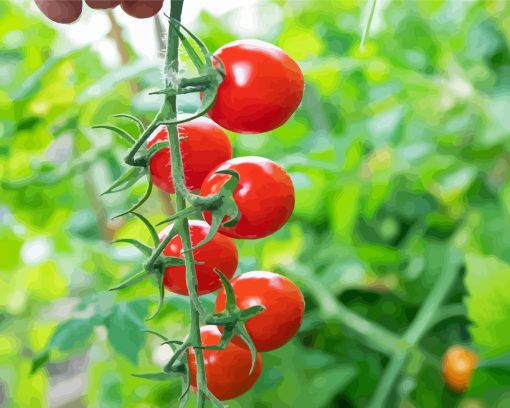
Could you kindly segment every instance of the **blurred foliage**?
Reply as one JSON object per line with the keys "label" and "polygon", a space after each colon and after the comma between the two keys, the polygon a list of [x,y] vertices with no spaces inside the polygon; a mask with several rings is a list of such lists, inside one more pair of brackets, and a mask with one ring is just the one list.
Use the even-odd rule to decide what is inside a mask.
{"label": "blurred foliage", "polygon": [[[366,407],[390,359],[361,340],[356,332],[341,325],[342,304],[358,315],[401,335],[410,325],[449,261],[448,247],[455,246],[465,255],[462,275],[433,326],[419,342],[427,358],[407,361],[391,390],[388,406],[413,407],[449,406],[500,407],[510,406],[510,137],[510,3],[504,0],[381,1],[365,51],[360,52],[360,23],[366,4],[349,1],[277,1],[262,1],[249,8],[250,18],[259,22],[258,37],[281,46],[302,65],[306,79],[306,94],[300,109],[289,123],[269,134],[232,136],[236,155],[263,155],[280,163],[291,172],[297,192],[296,213],[285,228],[265,240],[238,242],[241,256],[239,272],[266,268],[288,275],[300,283],[307,300],[307,311],[299,337],[281,350],[264,354],[264,371],[254,390],[228,405],[232,407]],[[132,63],[113,70],[107,69],[92,47],[74,48],[49,23],[16,4],[3,2],[0,11],[0,316],[0,407],[63,406],[70,403],[61,388],[78,389],[71,397],[88,407],[176,407],[181,383],[149,383],[131,376],[132,372],[152,372],[169,357],[156,338],[143,334],[144,319],[156,304],[155,288],[149,283],[113,295],[105,290],[140,267],[140,257],[126,247],[110,247],[112,237],[149,237],[137,220],[106,221],[144,191],[142,183],[130,193],[99,197],[99,193],[121,172],[124,145],[106,131],[91,130],[91,125],[109,122],[135,132],[135,126],[111,115],[126,111],[150,120],[158,101],[145,95],[160,82],[159,61],[143,61],[133,55]],[[438,370],[442,353],[453,343],[470,344],[483,358],[468,393],[458,396],[446,390]],[[248,10],[242,7],[218,19],[203,12],[194,25],[212,51],[232,39],[249,37],[238,23]],[[184,336],[187,325],[187,300],[168,294],[163,312],[146,326],[176,339]],[[164,218],[167,198],[155,193],[142,210],[153,222]],[[181,110],[189,109],[196,101],[188,97],[181,100]],[[129,80],[136,80],[144,91],[133,95]],[[18,189],[7,188],[11,182],[21,184]],[[32,365],[43,367],[30,376]]]}

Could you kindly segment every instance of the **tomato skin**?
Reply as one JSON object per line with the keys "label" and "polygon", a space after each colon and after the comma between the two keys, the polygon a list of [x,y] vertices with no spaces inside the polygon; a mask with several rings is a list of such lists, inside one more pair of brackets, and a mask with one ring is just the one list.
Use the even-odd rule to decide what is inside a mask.
{"label": "tomato skin", "polygon": [[[208,118],[201,117],[183,124],[178,125],[178,133],[180,137],[186,137],[180,141],[180,147],[183,160],[184,172],[186,185],[189,190],[195,190],[199,189],[204,179],[213,168],[232,157],[232,147],[229,139],[224,130]],[[162,190],[171,193],[175,192],[171,176],[170,155],[169,148],[164,148],[151,158],[149,165],[153,183]],[[168,134],[165,126],[160,126],[149,138],[146,144],[148,148],[159,142],[167,140]]]}
{"label": "tomato skin", "polygon": [[219,125],[234,132],[247,134],[267,132],[284,124],[298,107],[304,93],[304,77],[297,63],[281,49],[274,45],[263,41],[255,40],[240,40],[226,44],[213,54],[224,63],[226,76],[219,88],[215,102],[208,114]]}
{"label": "tomato skin", "polygon": [[[203,196],[219,192],[224,183],[228,180],[230,176],[221,174],[215,174],[216,171],[229,169],[237,171],[240,177],[239,183],[234,193],[234,199],[241,214],[240,220],[237,225],[230,227],[221,226],[219,231],[228,236],[240,239],[256,239],[270,235],[282,227],[290,217],[294,208],[295,197],[293,184],[288,174],[279,166],[269,159],[253,156],[235,158],[227,161],[212,170],[203,182],[200,193]],[[211,213],[206,211],[203,215],[207,222],[211,223]]]}
{"label": "tomato skin", "polygon": [[[262,360],[260,354],[257,354],[255,366],[253,372],[249,374],[251,363],[251,356],[248,350],[237,346],[231,342],[224,350],[203,350],[206,377],[208,389],[220,400],[227,400],[235,398],[248,391],[255,383],[261,374],[262,368]],[[220,344],[221,334],[217,326],[208,326],[202,326],[200,330],[202,345],[207,346]],[[188,363],[191,387],[195,393],[197,388],[196,376],[197,372],[196,361],[194,350],[190,347],[188,355]]]}
{"label": "tomato skin", "polygon": [[35,0],[35,3],[42,12],[50,19],[55,22],[63,24],[67,24],[71,23],[75,21],[80,17],[82,10],[82,1],[64,0]]}
{"label": "tomato skin", "polygon": [[133,17],[142,19],[151,17],[158,13],[161,9],[163,5],[163,0],[122,0],[121,7],[125,13]]}
{"label": "tomato skin", "polygon": [[90,8],[95,9],[107,9],[117,7],[121,2],[121,0],[85,0],[85,2]]}
{"label": "tomato skin", "polygon": [[476,367],[478,360],[478,356],[472,351],[467,348],[457,345],[450,347],[446,352],[443,359],[442,366],[443,377],[447,386],[452,390],[459,393],[466,391],[468,389],[470,380],[473,372]]}
{"label": "tomato skin", "polygon": [[[236,270],[238,262],[238,254],[236,246],[233,240],[223,235],[217,233],[212,240],[203,246],[193,251],[195,261],[205,263],[195,265],[198,284],[198,294],[201,295],[215,291],[222,285],[219,276],[214,272],[214,268],[218,269],[229,279],[233,276]],[[184,266],[170,266],[165,271],[164,284],[167,289],[172,292],[183,295],[188,295],[186,280],[186,270]],[[193,246],[201,242],[208,232],[210,228],[206,222],[198,220],[189,220],[191,241]],[[174,236],[163,250],[163,255],[183,258],[182,249],[182,241],[180,236]],[[160,241],[164,240],[173,225],[168,225],[159,235]]]}
{"label": "tomato skin", "polygon": [[[266,309],[246,322],[246,328],[258,352],[271,351],[284,345],[296,334],[301,324],[304,312],[304,301],[301,291],[291,280],[275,273],[262,271],[253,271],[240,275],[231,281],[236,298],[236,304],[241,310],[259,304],[263,305]],[[226,298],[224,288],[218,294],[215,306],[215,313],[223,311],[226,304]],[[237,337],[232,341],[242,347],[247,347],[243,340]]]}

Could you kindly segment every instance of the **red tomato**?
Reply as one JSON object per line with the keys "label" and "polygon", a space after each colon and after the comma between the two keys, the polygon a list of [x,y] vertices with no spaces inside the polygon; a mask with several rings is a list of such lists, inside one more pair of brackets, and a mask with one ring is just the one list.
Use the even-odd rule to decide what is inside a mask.
{"label": "red tomato", "polygon": [[[232,147],[229,139],[224,130],[209,119],[201,117],[178,126],[178,133],[181,138],[180,145],[183,161],[185,181],[189,190],[199,189],[204,179],[215,166],[232,157]],[[149,164],[153,182],[158,188],[170,193],[175,192],[171,176],[170,155],[169,148],[164,148],[152,157]],[[148,139],[147,144],[148,148],[161,141],[166,141],[168,136],[166,127],[162,126],[155,131]]]}
{"label": "red tomato", "polygon": [[[241,214],[238,224],[232,227],[220,227],[220,232],[233,238],[246,239],[253,239],[265,237],[273,233],[283,226],[289,218],[293,211],[295,200],[293,184],[288,174],[279,166],[269,159],[253,156],[236,158],[226,161],[211,171],[211,172],[203,182],[200,193],[203,197],[213,193],[218,193],[225,182],[230,176],[221,174],[215,174],[216,171],[230,169],[237,171],[240,177],[240,181],[234,193],[234,199]],[[208,211],[203,214],[207,222],[211,223],[211,215]]]}
{"label": "red tomato", "polygon": [[133,17],[140,18],[148,18],[153,16],[158,13],[161,9],[163,5],[163,0],[123,0],[121,6],[124,11],[129,15]]}
{"label": "red tomato", "polygon": [[[289,279],[280,275],[271,272],[256,271],[243,274],[230,281],[235,293],[237,307],[243,309],[256,305],[262,305],[266,308],[259,314],[246,322],[246,328],[258,352],[270,351],[280,347],[288,342],[297,332],[301,324],[304,312],[304,299],[298,287]],[[215,306],[215,313],[224,311],[226,303],[225,291],[222,289],[218,294]],[[247,347],[243,340],[237,337],[232,341],[240,346]]]}
{"label": "red tomato", "polygon": [[64,0],[35,0],[35,3],[42,12],[50,19],[55,22],[65,24],[71,23],[75,21],[80,17],[82,10],[82,1]]}
{"label": "red tomato", "polygon": [[478,360],[477,354],[464,347],[456,345],[449,348],[445,354],[442,365],[442,371],[445,382],[450,389],[457,392],[463,392],[467,390],[473,372],[476,367]]}
{"label": "red tomato", "polygon": [[117,7],[121,2],[121,0],[85,0],[85,2],[90,8],[97,9],[107,9]]}
{"label": "red tomato", "polygon": [[[198,284],[198,294],[200,295],[212,292],[216,290],[222,285],[219,277],[213,269],[218,268],[229,280],[234,274],[238,263],[238,256],[237,249],[233,240],[223,235],[217,233],[212,240],[203,246],[193,251],[195,261],[204,263],[195,265]],[[183,295],[188,295],[186,280],[186,271],[184,266],[173,266],[167,268],[165,272],[164,283],[167,289],[175,293]],[[201,242],[207,234],[210,227],[206,222],[197,220],[189,220],[191,241],[193,246]],[[180,236],[175,236],[170,241],[163,251],[163,255],[183,258],[182,249],[182,242]],[[166,237],[171,227],[171,225],[163,230],[159,235],[161,242]]]}
{"label": "red tomato", "polygon": [[225,67],[226,77],[219,87],[216,100],[209,112],[209,116],[222,127],[238,133],[260,133],[269,131],[278,127],[285,123],[297,108],[302,98],[304,89],[304,80],[303,75],[297,63],[282,50],[274,45],[266,42],[255,40],[240,40],[229,43],[217,50],[214,55],[222,61]]}
{"label": "red tomato", "polygon": [[[222,400],[226,400],[235,398],[241,395],[250,389],[255,383],[261,374],[262,368],[262,360],[259,353],[257,356],[255,366],[253,372],[249,374],[251,363],[251,356],[249,351],[234,344],[230,343],[224,350],[204,350],[204,359],[206,378],[208,388],[217,399]],[[207,346],[220,344],[221,334],[216,326],[204,326],[200,329],[202,345]],[[196,378],[197,370],[194,350],[190,347],[188,355],[188,363],[191,387],[196,392],[197,383]]]}

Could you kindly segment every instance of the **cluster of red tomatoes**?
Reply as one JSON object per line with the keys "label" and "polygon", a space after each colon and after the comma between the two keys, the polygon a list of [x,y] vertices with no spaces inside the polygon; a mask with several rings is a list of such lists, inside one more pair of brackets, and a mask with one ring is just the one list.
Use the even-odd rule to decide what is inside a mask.
{"label": "cluster of red tomatoes", "polygon": [[[210,118],[200,118],[178,126],[186,186],[190,190],[198,190],[204,196],[218,192],[229,176],[216,171],[231,169],[239,173],[239,182],[233,196],[240,213],[238,225],[228,227],[222,226],[210,242],[194,250],[199,296],[221,288],[221,282],[214,270],[218,269],[231,281],[238,308],[243,309],[262,304],[266,309],[246,322],[246,328],[258,352],[273,350],[288,342],[298,331],[304,312],[303,296],[295,284],[285,277],[271,272],[249,272],[232,279],[238,265],[238,253],[233,239],[255,239],[268,236],[283,226],[289,218],[294,208],[294,188],[289,175],[277,163],[262,157],[232,157],[232,147],[224,128],[239,133],[257,133],[269,131],[285,123],[300,104],[304,88],[303,75],[296,62],[276,46],[260,41],[237,41],[220,48],[214,55],[223,62],[226,73],[225,80],[219,87],[216,100],[209,113]],[[235,337],[224,350],[204,350],[204,359],[209,390],[220,400],[231,399],[243,393],[253,386],[263,368],[258,354],[254,370],[250,373],[251,355],[246,345],[240,338]],[[171,174],[169,149],[165,148],[154,155],[149,163],[152,180],[157,187],[169,193],[174,192]],[[166,288],[172,292],[187,296],[186,273],[184,265],[166,268],[164,280]],[[194,220],[189,222],[192,246],[199,244],[208,233],[211,216],[205,211],[204,221]],[[221,333],[217,326],[204,326],[201,330],[202,342],[206,347],[220,343]],[[182,240],[176,235],[162,251],[167,256],[182,257]],[[148,147],[167,138],[166,128],[160,128],[147,140]],[[195,354],[190,350],[188,360],[192,386],[196,386]],[[226,296],[223,288],[216,298],[215,312],[223,312],[226,304]],[[160,241],[168,234],[170,226],[160,233]]]}
{"label": "cluster of red tomatoes", "polygon": [[[124,12],[133,17],[140,18],[146,18],[154,16],[162,8],[164,0],[84,0],[87,5],[93,9],[111,9],[120,5]],[[58,23],[68,24],[77,20],[81,16],[83,5],[81,0],[35,0],[36,4],[43,13],[50,19]]]}

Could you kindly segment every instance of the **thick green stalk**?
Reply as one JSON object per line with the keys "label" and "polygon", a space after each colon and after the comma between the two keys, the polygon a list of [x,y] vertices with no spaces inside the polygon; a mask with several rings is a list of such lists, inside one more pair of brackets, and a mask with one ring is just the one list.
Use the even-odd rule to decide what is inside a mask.
{"label": "thick green stalk", "polygon": [[[200,328],[200,304],[198,300],[196,275],[191,247],[188,219],[185,217],[175,223],[182,242],[186,272],[186,281],[190,299],[190,324],[189,343],[201,347]],[[167,125],[168,133],[168,139],[171,151],[171,165],[173,182],[176,189],[176,212],[186,209],[186,202],[181,189],[176,187],[185,185],[182,159],[179,144],[177,125]],[[167,48],[164,71],[165,79],[165,87],[175,86],[179,65],[179,37],[172,34],[172,30],[168,29]],[[205,370],[203,358],[203,352],[201,348],[195,348],[197,371],[197,379],[199,408],[205,405],[204,391],[206,385]],[[166,121],[173,121],[177,116],[176,95],[166,95],[161,118]],[[184,0],[173,0],[171,4],[170,16],[180,22]]]}

